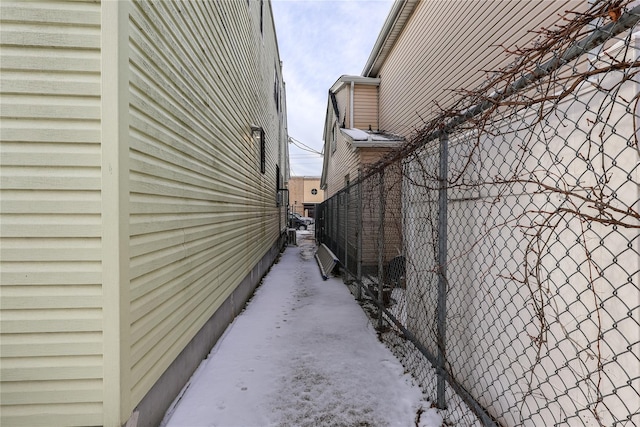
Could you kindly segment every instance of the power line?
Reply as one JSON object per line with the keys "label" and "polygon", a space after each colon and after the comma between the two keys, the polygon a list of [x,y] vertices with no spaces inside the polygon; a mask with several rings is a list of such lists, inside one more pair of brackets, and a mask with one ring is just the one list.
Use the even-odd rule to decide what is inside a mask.
{"label": "power line", "polygon": [[320,152],[307,145],[296,139],[290,136],[288,138],[289,143],[291,143],[300,149],[317,155],[321,156],[324,155]]}

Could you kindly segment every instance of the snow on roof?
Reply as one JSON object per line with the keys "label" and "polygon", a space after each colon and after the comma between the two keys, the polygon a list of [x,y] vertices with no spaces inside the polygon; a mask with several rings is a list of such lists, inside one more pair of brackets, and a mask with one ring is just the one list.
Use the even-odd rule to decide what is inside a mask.
{"label": "snow on roof", "polygon": [[405,140],[400,136],[384,132],[366,131],[355,128],[344,128],[340,130],[351,140],[353,147],[394,147]]}

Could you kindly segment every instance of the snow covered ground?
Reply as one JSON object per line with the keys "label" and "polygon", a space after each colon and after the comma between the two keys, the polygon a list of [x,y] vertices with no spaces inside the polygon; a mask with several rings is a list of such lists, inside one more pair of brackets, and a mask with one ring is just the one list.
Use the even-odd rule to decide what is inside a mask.
{"label": "snow covered ground", "polygon": [[436,427],[442,425],[442,418],[423,397],[422,393],[394,356],[377,338],[375,331],[362,310],[340,279],[322,280],[314,255],[315,249],[311,231],[298,231],[298,247],[290,246],[266,276],[245,310],[229,327],[207,358],[201,364],[179,397],[167,413],[162,425],[166,427],[224,426],[250,427],[256,426],[365,426]]}

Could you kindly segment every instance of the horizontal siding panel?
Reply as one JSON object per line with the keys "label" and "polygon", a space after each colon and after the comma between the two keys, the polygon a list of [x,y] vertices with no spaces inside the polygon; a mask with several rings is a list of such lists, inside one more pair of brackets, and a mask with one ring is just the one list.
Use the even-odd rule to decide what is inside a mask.
{"label": "horizontal siding panel", "polygon": [[78,26],[100,26],[101,12],[91,5],[80,2],[64,2],[47,0],[49,1],[30,4],[29,2],[17,2],[11,7],[2,8],[2,22],[6,23],[32,23],[42,24],[45,26],[58,24]]}
{"label": "horizontal siding panel", "polygon": [[44,238],[73,237],[96,237],[100,235],[101,229],[101,219],[100,215],[58,215],[28,214],[24,213],[19,215],[13,214],[3,214],[0,226],[0,233],[3,237]]}
{"label": "horizontal siding panel", "polygon": [[[235,242],[231,241],[222,245],[220,254],[214,258],[210,258],[207,252],[202,252],[191,257],[192,264],[190,270],[187,270],[185,277],[179,277],[176,279],[189,279],[188,282],[208,286],[199,286],[204,291],[211,292],[211,284],[215,283],[221,285],[220,293],[217,298],[221,297],[226,298],[225,292],[230,292],[233,288],[231,285],[246,275],[248,271],[241,268],[237,268],[238,265],[251,265],[257,261],[260,255],[255,250],[247,252],[239,259],[234,255],[232,251]],[[143,322],[135,323],[132,332],[133,336],[139,338],[146,337],[150,330],[156,327],[156,323],[147,318]],[[141,308],[145,307],[145,299],[141,298],[138,300],[134,300],[133,304]],[[201,299],[192,299],[192,303],[201,304]],[[184,295],[179,294],[178,298],[181,302]],[[194,292],[199,292],[197,285]],[[148,294],[153,298],[154,294]],[[156,296],[160,293],[156,291]]]}
{"label": "horizontal siding panel", "polygon": [[[193,278],[203,274],[200,270],[200,268],[214,269],[220,266],[219,264],[227,257],[237,256],[233,251],[234,248],[246,246],[246,235],[237,234],[235,239],[227,237],[216,237],[221,241],[209,246],[217,249],[215,257],[210,251],[191,252],[189,258],[182,258],[169,265],[165,265],[137,278],[131,285],[132,306],[142,305],[137,303],[136,300],[146,294],[162,286],[167,286],[166,280],[160,280],[160,277],[177,278],[190,282]],[[234,268],[248,273],[249,267],[244,264],[239,264]],[[186,273],[190,273],[183,277],[181,276]]]}
{"label": "horizontal siding panel", "polygon": [[184,243],[185,239],[185,232],[182,228],[177,230],[170,230],[149,234],[132,235],[130,239],[130,255],[132,259],[143,254],[163,249],[163,248],[173,246]]}
{"label": "horizontal siding panel", "polygon": [[[3,139],[3,147],[1,151],[3,171],[12,166],[19,166],[22,175],[29,173],[29,166],[37,166],[38,173],[48,173],[60,175],[80,173],[84,174],[88,172],[94,174],[98,173],[97,167],[87,169],[87,165],[99,165],[101,157],[98,144],[77,144],[61,143],[55,144],[51,143],[41,144],[35,143],[27,144],[20,142],[9,142]],[[76,168],[77,172],[72,169],[65,169],[62,167]],[[5,137],[3,128],[3,138]],[[16,176],[18,171],[14,171]]]}
{"label": "horizontal siding panel", "polygon": [[[238,191],[233,192],[228,186],[212,186],[208,187],[204,186],[196,187],[185,184],[175,180],[166,179],[144,175],[132,174],[131,179],[131,192],[146,195],[160,196],[168,198],[180,199],[183,201],[192,200],[196,203],[208,202],[218,204],[222,210],[229,206],[239,209],[243,206],[253,206],[258,205],[259,200],[245,201],[246,193]],[[275,207],[275,196],[269,200]],[[269,196],[265,194],[262,194],[261,199]]]}
{"label": "horizontal siding panel", "polygon": [[[40,390],[36,392],[31,390],[23,392],[10,391],[10,392],[1,393],[0,397],[5,405],[17,405],[24,404],[24,401],[28,400],[30,405],[37,404],[52,404],[71,403],[102,402],[102,392],[98,389],[88,390],[58,390],[44,391]],[[43,382],[38,382],[39,387]],[[6,388],[5,384],[2,388]]]}
{"label": "horizontal siding panel", "polygon": [[[224,220],[211,213],[201,213],[203,214],[179,215],[159,215],[155,216],[147,215],[140,215],[132,216],[132,223],[130,229],[132,235],[183,229],[187,229],[206,225],[211,226]],[[238,216],[231,223],[226,225],[227,229],[238,229],[242,222],[238,221]],[[248,213],[247,219],[253,218]]]}
{"label": "horizontal siding panel", "polygon": [[[58,380],[71,380],[87,378],[88,379],[100,379],[102,376],[102,371],[101,358],[96,361],[94,366],[57,366],[53,364],[47,366],[41,367],[9,368],[5,365],[10,365],[11,359],[5,358],[3,361],[4,368],[0,369],[0,374],[4,382],[21,381],[35,381]],[[66,359],[75,359],[72,357],[66,357]],[[22,359],[29,361],[26,357]]]}
{"label": "horizontal siding panel", "polygon": [[66,75],[64,80],[38,80],[38,76],[34,76],[29,80],[24,80],[24,75],[11,74],[5,71],[0,85],[0,89],[3,93],[15,95],[18,94],[32,94],[36,93],[42,95],[66,95],[99,96],[100,92],[100,84],[96,81],[82,81],[81,75]]}
{"label": "horizontal siding panel", "polygon": [[[25,334],[16,334],[2,333],[2,357],[27,357],[50,356],[64,356],[73,355],[77,356],[88,355],[102,355],[102,335],[100,331],[76,332],[65,333],[61,332],[49,333],[42,332]],[[28,384],[23,386],[28,388]]]}
{"label": "horizontal siding panel", "polygon": [[73,49],[98,49],[100,46],[100,37],[99,30],[93,32],[91,27],[78,28],[63,26],[56,28],[51,28],[54,26],[47,26],[44,28],[37,26],[21,25],[17,26],[3,23],[3,27],[0,31],[0,37],[3,45],[11,46],[30,47],[51,47]]}
{"label": "horizontal siding panel", "polygon": [[[170,333],[174,333],[179,337],[190,331],[195,319],[203,314],[202,308],[215,303],[223,297],[222,293],[209,293],[203,283],[221,285],[214,277],[216,271],[211,271],[206,275],[192,283],[191,289],[181,293],[179,297],[158,306],[163,307],[171,306],[172,310],[168,312],[162,321],[157,324],[153,313],[133,323],[132,328],[132,338],[135,338],[135,344],[132,348],[131,358],[134,363],[138,365],[141,361],[148,366],[139,373],[147,371],[149,367],[154,366],[159,351],[151,351],[157,346],[159,350],[163,346],[158,346],[163,337]],[[134,384],[143,377],[133,376]],[[179,305],[176,300],[183,303]]]}
{"label": "horizontal siding panel", "polygon": [[95,426],[102,425],[103,419],[101,414],[102,408],[101,403],[77,403],[73,404],[43,405],[31,405],[27,404],[23,405],[5,406],[0,417],[4,426],[23,426],[27,425],[31,427],[72,426]]}
{"label": "horizontal siding panel", "polygon": [[[0,121],[2,128],[3,145],[7,141],[7,148],[2,147],[2,152],[12,150],[26,153],[30,150],[32,154],[38,152],[35,148],[49,149],[54,152],[58,150],[67,150],[71,154],[75,144],[79,144],[77,149],[81,152],[87,148],[79,143],[99,144],[101,140],[100,122],[97,117],[93,121],[81,120],[69,120],[61,121],[54,118],[46,120],[28,118],[10,118],[2,117]],[[39,143],[60,143],[48,145],[39,145]],[[33,148],[28,147],[33,143]]]}
{"label": "horizontal siding panel", "polygon": [[53,80],[68,79],[63,72],[67,72],[71,76],[79,76],[83,82],[90,73],[100,73],[100,66],[101,62],[99,52],[92,50],[79,51],[54,48],[33,48],[25,49],[21,46],[6,46],[2,45],[2,66],[3,72],[19,71],[24,72],[35,72],[37,76],[42,75],[45,71],[56,72],[48,77]]}
{"label": "horizontal siding panel", "polygon": [[96,175],[91,173],[93,171],[86,170],[73,177],[60,176],[63,173],[57,174],[58,176],[43,176],[42,171],[36,169],[32,170],[33,176],[24,176],[28,171],[22,170],[25,168],[19,168],[22,176],[3,175],[0,179],[0,186],[4,189],[16,189],[29,190],[33,189],[42,190],[48,189],[53,190],[62,190],[66,189],[73,190],[88,190],[100,188],[101,180]]}
{"label": "horizontal siding panel", "polygon": [[54,309],[64,305],[67,308],[101,308],[102,300],[102,296],[75,296],[69,301],[70,297],[46,296],[11,297],[4,295],[0,304],[1,309],[30,309]]}
{"label": "horizontal siding panel", "polygon": [[169,132],[152,122],[142,120],[133,122],[146,130],[147,134],[137,134],[132,141],[133,154],[141,161],[153,162],[157,165],[173,164],[193,173],[214,179],[218,185],[227,188],[234,188],[232,184],[239,186],[235,188],[235,192],[241,189],[255,191],[248,185],[247,180],[254,177],[258,170],[258,164],[246,153],[238,153],[239,150],[227,151],[219,149],[220,141],[216,140],[214,144],[207,142],[200,147],[196,147],[188,141],[181,139],[172,141],[168,136],[174,131]]}
{"label": "horizontal siding panel", "polygon": [[3,117],[10,118],[49,119],[94,120],[100,117],[101,109],[98,98],[50,96],[33,96],[9,95],[3,95],[2,112]]}
{"label": "horizontal siding panel", "polygon": [[178,183],[182,186],[189,188],[193,188],[194,192],[201,191],[211,194],[221,193],[226,199],[236,198],[238,202],[245,201],[238,189],[231,184],[225,183],[221,183],[222,179],[195,173],[188,169],[168,163],[157,161],[149,158],[139,159],[133,154],[130,163],[131,168],[136,170],[138,174],[143,174],[143,178],[149,178],[152,173],[153,179],[165,181],[169,183]]}
{"label": "horizontal siding panel", "polygon": [[[0,192],[2,199],[2,211],[6,214],[16,214],[20,213],[31,214],[73,214],[77,212],[86,212],[96,214],[100,214],[101,202],[99,199],[99,194],[89,191],[46,191],[32,190],[27,192],[26,191],[4,191]],[[43,245],[48,244],[44,241]]]}
{"label": "horizontal siding panel", "polygon": [[[102,330],[102,319],[96,319],[70,318],[68,319],[55,319],[27,320],[23,319],[19,320],[9,320],[3,319],[0,323],[2,328],[3,334],[20,333],[42,333],[71,332],[90,332]],[[75,314],[73,309],[69,309],[67,314]],[[8,379],[8,377],[3,377],[3,380]]]}
{"label": "horizontal siding panel", "polygon": [[45,268],[38,268],[39,271],[26,270],[24,265],[15,266],[8,263],[2,263],[2,279],[4,283],[10,283],[13,285],[57,285],[61,284],[74,285],[79,285],[100,283],[101,274],[91,271],[50,271]]}
{"label": "horizontal siding panel", "polygon": [[[147,318],[133,324],[132,334],[139,337],[138,344],[132,348],[132,359],[148,369],[153,369],[155,355],[160,353],[158,342],[153,336],[162,336],[170,330],[180,337],[188,336],[196,331],[195,327],[199,322],[177,322],[180,316],[187,320],[192,320],[202,312],[202,308],[212,305],[216,305],[225,299],[234,290],[232,285],[247,274],[239,269],[228,268],[233,264],[234,259],[228,259],[226,263],[220,263],[212,259],[212,265],[220,265],[219,271],[220,275],[215,283],[211,279],[211,274],[216,275],[216,271],[212,271],[207,275],[203,276],[194,282],[195,298],[188,299],[189,303],[178,307],[176,311],[177,316],[166,316],[158,325]],[[208,292],[207,287],[197,285],[201,284],[210,285],[216,283],[220,285],[219,293],[206,295],[202,292]],[[256,254],[247,254],[240,261],[243,265],[250,264]],[[186,300],[179,297],[180,302]],[[138,380],[134,375],[134,383]],[[207,319],[198,319],[202,321]],[[174,300],[173,305],[176,305]]]}

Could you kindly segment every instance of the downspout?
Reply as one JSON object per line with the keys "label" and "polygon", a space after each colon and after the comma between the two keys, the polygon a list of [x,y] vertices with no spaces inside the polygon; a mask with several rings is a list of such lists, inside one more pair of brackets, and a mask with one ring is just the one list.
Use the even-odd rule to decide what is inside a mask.
{"label": "downspout", "polygon": [[350,128],[354,128],[354,116],[353,118],[354,110],[354,89],[355,83],[352,79],[350,89]]}

